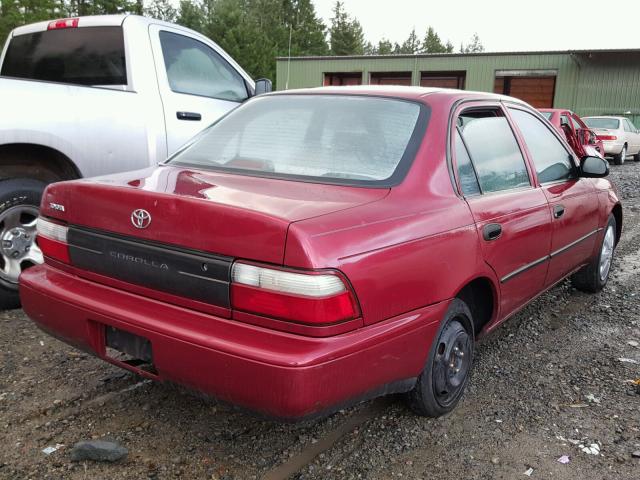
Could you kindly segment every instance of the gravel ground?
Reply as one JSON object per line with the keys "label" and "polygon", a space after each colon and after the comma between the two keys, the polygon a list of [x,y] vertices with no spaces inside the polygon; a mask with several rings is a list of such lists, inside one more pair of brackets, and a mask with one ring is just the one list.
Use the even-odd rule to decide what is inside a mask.
{"label": "gravel ground", "polygon": [[[598,295],[581,294],[565,283],[548,292],[479,344],[469,389],[456,410],[446,417],[431,420],[414,416],[399,397],[375,400],[311,424],[285,425],[260,420],[210,401],[202,400],[168,386],[147,382],[76,350],[38,331],[20,311],[0,313],[0,478],[103,479],[136,478],[269,479],[433,478],[498,479],[529,478],[588,479],[640,479],[640,434],[640,387],[631,382],[640,378],[640,287],[640,165],[631,162],[613,169],[611,175],[624,199],[625,232],[617,253],[613,276],[606,289]],[[116,440],[130,451],[126,460],[112,464],[70,461],[70,449],[75,442],[92,439]],[[579,446],[597,444],[600,454],[586,454]],[[557,461],[564,454],[570,459],[566,465]],[[48,456],[42,449],[59,446]]]}

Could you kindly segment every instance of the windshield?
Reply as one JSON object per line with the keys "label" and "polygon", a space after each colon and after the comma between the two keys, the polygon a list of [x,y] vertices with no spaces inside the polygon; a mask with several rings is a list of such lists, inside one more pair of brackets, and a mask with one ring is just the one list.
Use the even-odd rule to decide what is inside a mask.
{"label": "windshield", "polygon": [[583,118],[583,120],[589,128],[594,128],[609,129],[614,130],[618,129],[620,125],[620,120],[613,118]]}
{"label": "windshield", "polygon": [[553,114],[553,112],[541,112],[542,115],[548,120],[550,120]]}
{"label": "windshield", "polygon": [[397,183],[406,172],[419,143],[419,117],[424,117],[426,108],[414,102],[376,97],[337,95],[272,95],[251,100],[201,133],[194,142],[170,159],[169,163],[209,168],[235,173],[290,178],[326,183],[369,184],[374,183],[387,186]]}

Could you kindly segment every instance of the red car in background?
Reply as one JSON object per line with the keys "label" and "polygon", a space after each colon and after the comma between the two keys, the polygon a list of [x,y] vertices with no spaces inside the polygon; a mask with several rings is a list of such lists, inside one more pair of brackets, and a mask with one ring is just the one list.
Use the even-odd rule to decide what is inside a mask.
{"label": "red car in background", "polygon": [[569,110],[559,109],[539,109],[543,116],[558,130],[562,133],[569,144],[574,151],[580,158],[586,155],[594,154],[593,150],[594,148],[598,155],[604,158],[604,147],[602,141],[598,139],[596,134],[588,127],[578,115]]}
{"label": "red car in background", "polygon": [[109,362],[156,380],[174,382],[272,417],[299,419],[320,415],[367,398],[394,392],[406,392],[417,414],[439,416],[453,409],[464,391],[473,358],[474,343],[543,292],[570,275],[576,288],[593,293],[605,287],[622,225],[622,206],[608,179],[608,163],[599,157],[576,158],[558,132],[526,103],[509,97],[464,91],[398,87],[337,87],[273,93],[253,98],[222,118],[162,165],[140,171],[49,185],[44,194],[37,229],[45,263],[25,270],[21,275],[20,292],[24,312],[45,331]]}

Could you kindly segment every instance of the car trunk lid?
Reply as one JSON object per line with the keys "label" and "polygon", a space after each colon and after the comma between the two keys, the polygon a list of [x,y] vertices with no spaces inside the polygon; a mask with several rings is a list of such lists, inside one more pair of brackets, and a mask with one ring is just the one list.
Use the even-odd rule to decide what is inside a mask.
{"label": "car trunk lid", "polygon": [[387,194],[388,189],[371,189],[306,183],[214,173],[165,166],[147,170],[49,186],[43,201],[43,214],[64,220],[70,224],[69,237],[71,262],[77,268],[130,284],[228,308],[230,268],[234,258],[282,265],[287,233],[290,223],[354,207],[381,199]]}

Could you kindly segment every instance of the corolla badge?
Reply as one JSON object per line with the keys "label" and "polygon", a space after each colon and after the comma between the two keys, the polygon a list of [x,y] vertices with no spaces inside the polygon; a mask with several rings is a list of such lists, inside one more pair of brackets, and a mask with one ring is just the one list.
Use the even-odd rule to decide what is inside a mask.
{"label": "corolla badge", "polygon": [[147,210],[141,209],[137,209],[132,212],[131,217],[131,221],[134,227],[141,229],[145,229],[150,225],[151,221],[151,216]]}

